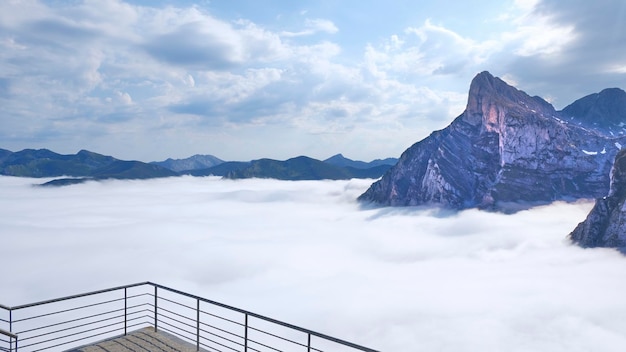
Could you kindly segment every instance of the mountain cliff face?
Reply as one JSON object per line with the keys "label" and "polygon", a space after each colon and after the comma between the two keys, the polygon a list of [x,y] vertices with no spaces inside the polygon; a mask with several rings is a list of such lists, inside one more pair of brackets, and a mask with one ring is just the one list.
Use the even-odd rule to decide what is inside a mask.
{"label": "mountain cliff face", "polygon": [[596,203],[585,221],[581,222],[569,236],[572,241],[583,247],[609,247],[619,249],[621,252],[626,253],[626,210],[625,206],[626,200],[626,149],[622,149],[617,155],[611,173],[611,186],[608,196],[596,200]]}
{"label": "mountain cliff face", "polygon": [[543,203],[561,199],[584,198],[598,198],[609,190],[609,172],[614,158],[621,145],[626,145],[626,136],[613,136],[602,131],[618,127],[612,119],[601,119],[603,130],[591,128],[578,117],[576,108],[570,108],[568,114],[557,111],[543,99],[530,96],[484,71],[475,77],[471,83],[466,110],[444,129],[433,133],[404,152],[396,165],[366,191],[358,200],[393,206],[432,205],[457,209],[476,207],[503,210],[509,209],[520,203]]}

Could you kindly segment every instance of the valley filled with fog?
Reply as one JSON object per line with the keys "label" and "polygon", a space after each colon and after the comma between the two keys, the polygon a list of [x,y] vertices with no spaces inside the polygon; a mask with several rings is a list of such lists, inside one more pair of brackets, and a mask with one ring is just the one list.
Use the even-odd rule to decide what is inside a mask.
{"label": "valley filled with fog", "polygon": [[0,176],[0,225],[4,274],[0,288],[0,304],[15,305],[148,280],[383,351],[621,351],[626,343],[626,307],[623,296],[626,291],[626,257],[611,249],[586,250],[570,244],[566,237],[588,214],[593,202],[557,203],[509,215],[473,210],[454,212],[413,208],[363,208],[354,200],[367,189],[373,180],[327,181],[225,180],[209,177],[182,177],[136,181],[103,181],[56,188],[32,187],[47,180]]}

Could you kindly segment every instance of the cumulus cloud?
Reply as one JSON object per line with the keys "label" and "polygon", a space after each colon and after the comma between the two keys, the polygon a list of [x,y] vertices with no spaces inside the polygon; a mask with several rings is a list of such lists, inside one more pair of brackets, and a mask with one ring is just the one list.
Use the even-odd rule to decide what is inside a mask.
{"label": "cumulus cloud", "polygon": [[40,188],[30,186],[43,180],[0,177],[0,226],[3,230],[2,256],[12,272],[0,287],[0,303],[12,305],[139,281],[150,280],[385,351],[413,351],[417,348],[442,351],[619,351],[626,342],[623,299],[625,258],[616,251],[603,249],[580,249],[564,238],[586,215],[593,203],[557,203],[509,215],[470,210],[456,213],[414,208],[361,209],[354,199],[368,187],[372,180],[290,182],[270,180],[227,180],[185,177],[143,181],[102,181],[60,188]]}

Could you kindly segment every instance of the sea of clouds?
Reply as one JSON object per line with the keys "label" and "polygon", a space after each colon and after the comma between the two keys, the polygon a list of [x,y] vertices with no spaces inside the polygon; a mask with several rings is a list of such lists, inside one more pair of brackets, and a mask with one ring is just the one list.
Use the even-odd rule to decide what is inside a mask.
{"label": "sea of clouds", "polygon": [[626,343],[626,257],[610,249],[582,249],[569,243],[565,236],[588,214],[593,202],[557,203],[508,215],[474,210],[454,212],[413,208],[364,208],[354,201],[373,180],[327,181],[228,180],[186,177],[137,181],[104,181],[54,188],[32,187],[47,180],[0,176],[0,231],[3,274],[0,290],[0,304],[15,305],[148,280],[384,351],[622,351]]}

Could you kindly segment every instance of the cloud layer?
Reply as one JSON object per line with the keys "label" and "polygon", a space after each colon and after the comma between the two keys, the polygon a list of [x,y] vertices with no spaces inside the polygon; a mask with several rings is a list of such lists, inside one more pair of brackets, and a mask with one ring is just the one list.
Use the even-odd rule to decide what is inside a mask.
{"label": "cloud layer", "polygon": [[[355,6],[305,1],[298,5],[276,4],[265,7],[212,3],[201,6],[182,2],[168,6],[143,2],[83,0],[69,3],[26,0],[0,3],[0,112],[4,116],[0,131],[3,149],[46,148],[66,154],[88,149],[126,159],[155,160],[209,153],[228,160],[246,160],[263,157],[287,158],[305,154],[322,159],[341,152],[350,157],[365,160],[395,156],[436,129],[442,128],[463,111],[470,79],[485,69],[512,82],[532,94],[552,99],[559,108],[584,95],[623,83],[626,65],[620,58],[624,57],[624,5],[620,0],[604,1],[601,5],[580,1],[571,7],[552,0],[500,2],[485,0],[479,5],[394,1],[384,4],[368,1]],[[398,7],[415,10],[398,12]]]}
{"label": "cloud layer", "polygon": [[30,186],[43,180],[0,177],[0,225],[3,235],[2,256],[9,272],[0,288],[0,303],[14,305],[112,286],[150,280],[385,351],[437,350],[442,351],[619,351],[626,342],[626,308],[623,304],[625,258],[613,250],[585,250],[570,244],[564,237],[585,217],[593,203],[560,203],[507,215],[470,210],[458,213],[410,208],[361,209],[354,199],[370,185],[370,180],[294,182],[267,180],[232,181],[187,177],[142,181],[111,181],[58,188],[39,188]]}

